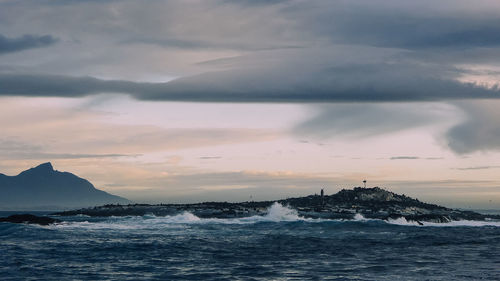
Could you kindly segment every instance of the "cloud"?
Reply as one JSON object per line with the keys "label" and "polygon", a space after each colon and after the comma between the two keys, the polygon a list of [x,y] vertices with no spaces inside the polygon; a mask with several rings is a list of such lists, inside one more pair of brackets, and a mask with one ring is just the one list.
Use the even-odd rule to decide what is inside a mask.
{"label": "cloud", "polygon": [[97,158],[110,158],[133,157],[142,156],[139,154],[100,154],[78,153],[60,153],[46,152],[47,148],[39,144],[34,144],[14,138],[0,138],[0,158],[12,160],[17,159],[46,159],[50,160],[59,159],[74,159]]}
{"label": "cloud", "polygon": [[465,121],[451,128],[445,135],[448,146],[457,153],[464,154],[480,151],[493,150],[500,150],[500,111],[498,110],[500,103],[496,101],[486,100],[480,101],[458,102],[454,104],[462,109],[466,117]]}
{"label": "cloud", "polygon": [[15,96],[43,96],[76,97],[102,93],[121,93],[128,94],[139,100],[217,102],[354,102],[372,101],[376,102],[389,101],[437,101],[451,99],[459,99],[500,98],[500,93],[497,88],[489,89],[448,79],[440,78],[438,73],[430,67],[427,71],[406,65],[359,65],[355,64],[321,69],[305,66],[301,69],[284,66],[272,69],[236,69],[231,71],[213,72],[190,77],[177,79],[166,83],[145,83],[117,80],[105,80],[89,77],[76,77],[49,75],[0,74],[0,95]]}
{"label": "cloud", "polygon": [[471,84],[462,83],[445,76],[433,67],[425,67],[415,66],[403,63],[388,64],[382,63],[373,64],[367,63],[362,64],[354,63],[339,64],[332,61],[330,65],[326,66],[312,62],[304,61],[300,67],[297,62],[276,65],[268,68],[263,67],[206,73],[191,77],[177,79],[165,84],[155,91],[146,91],[139,98],[155,100],[177,99],[199,101],[242,102],[309,102],[392,101],[432,101],[449,99],[486,98],[500,98],[500,93],[496,88],[488,89]]}
{"label": "cloud", "polygon": [[11,159],[54,159],[52,160],[59,159],[84,159],[88,158],[92,159],[101,158],[111,158],[134,157],[138,157],[142,154],[86,154],[64,153],[55,153],[33,152],[22,152],[16,151],[18,152],[1,152],[2,156],[7,156]]}
{"label": "cloud", "polygon": [[[473,6],[467,1],[420,1],[413,3],[394,1],[244,1],[236,3],[218,0],[189,2],[181,1],[156,2],[143,5],[130,1],[108,3],[95,1],[60,3],[32,2],[6,5],[0,15],[14,32],[20,32],[28,26],[35,26],[41,30],[52,30],[59,36],[75,39],[58,45],[57,56],[47,52],[43,56],[21,58],[11,61],[9,67],[24,66],[23,71],[9,71],[0,77],[0,95],[80,97],[99,93],[125,93],[141,100],[220,102],[294,102],[429,101],[468,98],[498,98],[500,94],[497,88],[484,88],[471,83],[462,83],[457,80],[467,70],[456,67],[465,60],[498,62],[498,54],[488,53],[484,49],[495,49],[500,43],[500,17],[491,11],[500,6],[493,1],[480,1]],[[144,76],[155,77],[182,77],[167,83],[145,83],[129,81]],[[9,10],[19,9],[24,13],[14,13]],[[79,29],[84,23],[86,27],[85,33]],[[41,75],[35,73],[51,73],[55,75]],[[468,55],[464,57],[463,50],[468,50]],[[49,4],[51,9],[42,9]]]}
{"label": "cloud", "polygon": [[390,160],[415,160],[420,159],[420,157],[410,156],[397,156],[395,157],[391,157]]}
{"label": "cloud", "polygon": [[[430,131],[439,143],[458,154],[467,154],[482,151],[500,151],[500,115],[498,109],[500,105],[500,101],[496,100],[466,100],[448,101],[444,103],[351,103],[314,106],[312,117],[295,125],[290,132],[299,137],[307,136],[321,139],[336,138],[360,138],[381,135],[421,127],[437,126],[439,132]],[[427,160],[436,160],[441,158],[428,157]]]}
{"label": "cloud", "polygon": [[[404,2],[393,0],[330,1],[207,1],[162,1],[142,5],[134,1],[4,2],[0,4],[1,34],[46,34],[49,30],[51,35],[29,35],[22,37],[0,37],[0,52],[53,44],[60,38],[66,39],[52,48],[5,56],[0,67],[0,96],[38,96],[79,97],[104,93],[124,93],[136,99],[153,101],[317,103],[404,102],[498,99],[500,95],[495,79],[486,87],[480,86],[485,77],[492,77],[492,73],[476,72],[470,65],[480,65],[479,69],[493,69],[500,64],[500,29],[499,2],[487,0],[476,1],[456,0]],[[439,116],[430,117],[409,106],[406,110],[393,109],[389,106],[359,109],[351,105],[333,111],[320,106],[313,118],[298,125],[292,132],[321,136],[344,135],[357,136],[398,131],[434,122]],[[459,105],[467,117],[465,123],[457,125],[446,134],[446,142],[456,153],[468,153],[480,150],[499,149],[497,127],[489,118],[497,118],[490,110],[486,113]],[[166,83],[149,83],[137,81],[168,81],[173,77],[181,77]],[[393,113],[394,118],[384,118],[384,112]],[[464,75],[474,78],[464,80]]]}
{"label": "cloud", "polygon": [[472,7],[469,2],[448,0],[436,2],[432,1],[404,2],[393,0],[363,1],[316,1],[312,4],[308,2],[296,2],[286,11],[287,15],[296,17],[299,22],[307,24],[302,26],[305,32],[306,28],[319,37],[327,38],[334,43],[349,44],[356,44],[416,50],[434,48],[452,48],[491,47],[500,45],[500,17],[494,13],[489,13],[487,9],[499,9],[499,5],[493,1],[479,1],[477,7]]}
{"label": "cloud", "polygon": [[[3,95],[16,96],[46,96],[69,97],[78,97],[105,92],[110,93],[116,92],[127,93],[131,89],[143,84],[123,81],[107,81],[89,77],[73,77],[57,75],[39,75],[35,74],[31,75],[13,74],[0,74],[0,91]],[[145,83],[144,87],[147,88],[149,84]]]}
{"label": "cloud", "polygon": [[445,158],[439,157],[425,157],[425,158],[414,156],[395,156],[388,159],[393,160],[441,160]]}
{"label": "cloud", "polygon": [[25,35],[21,37],[15,38],[9,38],[4,36],[0,33],[0,54],[10,53],[13,52],[17,52],[29,49],[46,47],[54,44],[59,40],[51,35]]}
{"label": "cloud", "polygon": [[[36,96],[80,96],[103,92],[119,92],[129,94],[139,99],[156,100],[243,102],[404,101],[437,100],[461,98],[498,98],[498,91],[456,81],[463,71],[455,66],[465,60],[498,62],[498,54],[488,53],[484,49],[496,49],[500,41],[500,17],[493,11],[500,7],[495,1],[479,1],[474,6],[468,1],[419,1],[415,3],[391,1],[257,1],[232,2],[215,0],[190,2],[180,1],[157,2],[141,5],[133,1],[107,2],[92,1],[61,3],[34,2],[6,4],[0,16],[15,33],[35,25],[40,31],[51,30],[59,36],[75,39],[58,45],[57,56],[48,52],[36,57],[20,57],[10,65],[25,66],[24,74],[13,71],[10,76],[2,78],[1,94]],[[184,77],[169,83],[139,83],[127,81],[144,77]],[[59,76],[27,75],[25,73],[51,73]],[[114,80],[93,79],[89,77],[114,77]],[[83,33],[80,27],[85,24],[86,28]],[[202,63],[209,61],[220,63]]]}
{"label": "cloud", "polygon": [[[56,126],[43,122],[32,124],[30,132],[23,132],[23,128],[6,130],[2,133],[9,135],[17,135],[22,143],[33,143],[44,144],[41,149],[31,150],[6,150],[0,149],[0,158],[48,159],[52,157],[60,159],[70,158],[135,157],[144,153],[168,151],[192,148],[208,147],[218,145],[265,141],[276,139],[280,135],[277,131],[262,129],[232,129],[206,128],[166,129],[153,126],[103,124],[93,124],[84,119],[73,118],[74,123],[60,124]],[[67,140],[68,135],[72,136],[71,141]],[[75,124],[78,124],[78,130],[74,129]],[[134,150],[134,154],[128,153]]]}
{"label": "cloud", "polygon": [[322,139],[346,137],[349,138],[358,138],[374,136],[425,126],[442,122],[454,115],[455,108],[445,104],[427,103],[343,103],[339,104],[335,104],[316,106],[312,107],[313,114],[311,118],[295,125],[292,129],[292,134],[299,136],[308,136]]}
{"label": "cloud", "polygon": [[500,166],[476,166],[472,167],[458,168],[455,168],[453,169],[465,171],[470,170],[482,170],[495,169],[500,168]]}
{"label": "cloud", "polygon": [[[500,115],[498,109],[500,105],[500,101],[494,100],[479,100],[463,100],[441,103],[348,103],[324,105],[311,107],[312,114],[310,118],[297,124],[291,129],[291,133],[298,137],[310,137],[318,139],[330,139],[349,138],[354,139],[382,135],[426,126],[438,142],[455,153],[463,155],[480,151],[500,151]],[[419,159],[438,160],[443,158],[430,157]],[[436,130],[430,128],[435,125]]]}
{"label": "cloud", "polygon": [[[134,190],[116,189],[118,193],[138,201],[155,202],[189,202],[212,201],[236,201],[259,200],[280,199],[291,196],[301,196],[310,194],[319,193],[321,188],[332,187],[326,191],[332,193],[339,179],[299,173],[280,172],[239,171],[229,172],[196,173],[177,175],[170,175],[163,177],[154,177],[141,182],[142,186],[147,186],[147,192]],[[117,187],[130,186],[130,182],[118,182],[112,184]]]}
{"label": "cloud", "polygon": [[202,156],[204,157],[199,157],[199,159],[206,160],[211,160],[220,159],[223,157],[217,156]]}
{"label": "cloud", "polygon": [[[46,101],[39,99],[32,102],[27,102],[23,99],[15,99],[3,98],[0,104],[0,125],[2,132],[0,139],[0,159],[4,160],[23,159],[38,159],[42,160],[63,159],[106,158],[131,158],[150,153],[156,155],[163,153],[185,149],[205,148],[213,146],[272,141],[282,136],[282,132],[275,129],[244,128],[232,127],[228,128],[206,127],[166,128],[159,125],[147,125],[128,121],[124,124],[105,121],[110,117],[110,113],[92,110],[74,110],[74,106],[65,103],[62,107],[58,103],[64,102],[63,98]],[[199,153],[204,153],[202,149]]]}
{"label": "cloud", "polygon": [[282,49],[288,49],[303,48],[299,45],[282,45],[275,43],[251,42],[240,43],[236,42],[213,42],[199,41],[195,39],[180,39],[170,38],[166,39],[150,38],[136,38],[121,42],[124,44],[149,44],[167,48],[175,48],[193,50],[214,49],[226,49],[233,50],[254,51],[271,50]]}

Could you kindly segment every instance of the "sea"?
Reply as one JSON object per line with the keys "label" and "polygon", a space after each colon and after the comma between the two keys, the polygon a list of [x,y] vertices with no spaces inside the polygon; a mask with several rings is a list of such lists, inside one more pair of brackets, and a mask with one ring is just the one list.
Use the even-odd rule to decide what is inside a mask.
{"label": "sea", "polygon": [[357,214],[354,220],[326,220],[302,218],[293,210],[275,203],[266,215],[234,219],[204,219],[187,212],[173,216],[158,217],[153,215],[118,217],[92,217],[82,216],[58,217],[63,223],[47,226],[0,223],[0,280],[500,280],[500,221],[459,221],[448,223],[426,223],[422,226],[400,219],[391,221],[371,220]]}

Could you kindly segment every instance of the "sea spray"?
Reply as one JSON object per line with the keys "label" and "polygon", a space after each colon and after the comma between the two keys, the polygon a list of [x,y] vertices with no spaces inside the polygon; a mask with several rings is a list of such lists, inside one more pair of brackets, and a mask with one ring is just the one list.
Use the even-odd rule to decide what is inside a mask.
{"label": "sea spray", "polygon": [[356,213],[353,219],[353,220],[358,221],[365,221],[367,220],[362,214]]}
{"label": "sea spray", "polygon": [[272,206],[268,208],[267,214],[263,217],[271,221],[279,222],[280,221],[296,221],[304,219],[300,217],[299,218],[297,211],[293,209],[284,206],[277,202],[275,202]]}
{"label": "sea spray", "polygon": [[[94,218],[94,221],[88,219],[88,217],[76,216],[77,221],[69,221],[62,224],[53,226],[53,228],[85,228],[94,230],[103,229],[159,229],[178,224],[252,224],[262,222],[279,222],[284,221],[288,222],[299,221],[318,221],[320,220],[306,219],[298,216],[297,211],[291,208],[284,206],[276,202],[269,207],[265,215],[262,216],[258,215],[249,217],[224,219],[214,218],[201,218],[187,211],[176,215],[168,216],[157,216],[150,214],[142,216],[127,216],[121,217],[113,216],[105,218]],[[86,219],[81,222],[82,217]]]}

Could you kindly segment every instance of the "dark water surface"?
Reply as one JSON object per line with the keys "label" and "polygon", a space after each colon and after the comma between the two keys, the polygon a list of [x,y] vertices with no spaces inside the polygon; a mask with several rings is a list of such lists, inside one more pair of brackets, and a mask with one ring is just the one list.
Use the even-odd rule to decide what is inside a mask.
{"label": "dark water surface", "polygon": [[375,220],[333,221],[302,220],[288,209],[274,205],[267,216],[242,219],[200,219],[188,213],[171,217],[156,217],[152,216],[112,218],[64,217],[64,224],[44,227],[40,226],[0,223],[0,280],[500,280],[500,222],[461,222],[438,226],[431,224],[424,226],[416,226],[401,220],[390,223]]}

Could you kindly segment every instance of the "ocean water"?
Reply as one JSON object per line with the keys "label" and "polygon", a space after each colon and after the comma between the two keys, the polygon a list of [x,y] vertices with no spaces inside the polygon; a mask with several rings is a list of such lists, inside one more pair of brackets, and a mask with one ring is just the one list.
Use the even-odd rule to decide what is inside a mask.
{"label": "ocean water", "polygon": [[480,222],[466,221],[443,224],[428,223],[423,226],[418,226],[401,219],[389,222],[365,219],[358,214],[354,220],[349,221],[304,219],[288,208],[275,204],[269,210],[267,215],[238,219],[201,219],[189,213],[163,217],[148,216],[136,217],[88,217],[84,216],[58,217],[65,221],[60,225],[44,226],[0,223],[0,280],[500,280],[500,222]]}

